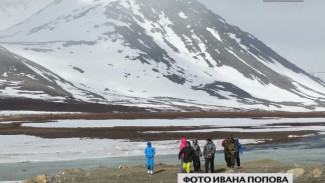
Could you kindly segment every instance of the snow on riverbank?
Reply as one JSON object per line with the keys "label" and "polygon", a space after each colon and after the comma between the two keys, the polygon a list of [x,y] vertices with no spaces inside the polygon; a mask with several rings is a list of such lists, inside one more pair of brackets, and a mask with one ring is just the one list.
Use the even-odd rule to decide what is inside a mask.
{"label": "snow on riverbank", "polygon": [[150,126],[202,126],[225,127],[248,127],[255,126],[255,127],[268,125],[269,124],[276,124],[287,123],[291,124],[298,123],[320,123],[325,122],[325,118],[267,118],[263,119],[239,118],[192,118],[188,119],[147,119],[125,120],[63,120],[58,120],[57,122],[41,123],[25,123],[21,126],[31,127],[58,128],[94,128],[96,127],[101,128],[105,127],[128,126],[135,126],[139,127]]}
{"label": "snow on riverbank", "polygon": [[14,111],[5,110],[4,111],[0,111],[0,116],[6,116],[27,115],[34,115],[38,114],[36,115],[45,114],[80,114],[80,112],[67,112],[51,111],[18,111],[12,110]]}
{"label": "snow on riverbank", "polygon": [[262,126],[258,128],[251,128],[247,129],[239,128],[222,128],[208,129],[192,130],[188,130],[168,131],[145,131],[141,133],[195,133],[214,132],[223,132],[227,131],[236,132],[246,132],[244,133],[253,132],[285,132],[289,131],[293,132],[302,131],[324,131],[325,133],[325,126],[303,126],[299,127],[291,126]]}
{"label": "snow on riverbank", "polygon": [[[45,139],[33,136],[19,135],[0,135],[0,163],[34,162],[47,161],[59,161],[83,159],[101,158],[110,157],[119,157],[143,155],[146,142],[131,142],[124,140],[98,139],[81,139],[77,138],[59,139]],[[174,154],[178,154],[179,140],[172,140],[168,141],[152,141],[153,145],[156,149],[157,155]],[[264,142],[264,140],[241,139],[241,144],[255,144]],[[218,150],[222,150],[221,143],[223,139],[214,140]],[[200,140],[200,145],[203,146],[204,142]]]}

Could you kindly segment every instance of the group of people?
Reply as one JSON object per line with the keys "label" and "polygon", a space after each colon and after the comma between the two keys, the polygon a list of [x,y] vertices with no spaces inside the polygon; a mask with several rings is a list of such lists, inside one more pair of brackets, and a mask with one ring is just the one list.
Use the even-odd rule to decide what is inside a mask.
{"label": "group of people", "polygon": [[[206,139],[206,144],[205,144],[202,152],[199,143],[198,145],[198,140],[193,140],[192,143],[185,138],[181,138],[181,143],[179,149],[178,159],[179,159],[181,163],[180,168],[180,172],[183,173],[183,172],[190,173],[191,171],[191,165],[193,161],[194,172],[198,173],[201,172],[201,157],[203,156],[205,163],[205,173],[208,173],[210,168],[212,174],[214,171],[214,162],[216,150],[216,146],[213,142],[211,138]],[[222,146],[224,149],[224,155],[226,163],[228,168],[234,168],[235,164],[240,168],[240,154],[243,154],[243,149],[240,143],[238,138],[234,138],[232,135],[228,135],[222,142]],[[148,174],[153,174],[154,159],[155,153],[155,149],[149,140],[145,149],[145,153],[147,160],[147,166]]]}
{"label": "group of people", "polygon": [[181,144],[179,148],[180,150],[178,157],[181,162],[180,172],[183,173],[184,169],[186,173],[190,173],[190,172],[191,163],[193,162],[194,170],[196,173],[201,172],[201,163],[200,157],[204,156],[203,157],[205,160],[205,170],[207,174],[210,165],[211,171],[212,173],[214,169],[214,161],[216,149],[216,147],[211,138],[207,138],[207,142],[205,146],[204,145],[203,154],[197,140],[193,140],[193,148],[191,145],[190,141],[186,141],[188,140],[184,138],[182,139],[181,140]]}
{"label": "group of people", "polygon": [[236,163],[239,168],[240,166],[240,153],[242,156],[243,152],[243,149],[241,143],[240,143],[238,138],[235,138],[231,135],[229,135],[223,140],[222,145],[224,148],[225,161],[226,161],[228,169],[229,168],[234,168],[235,164]]}

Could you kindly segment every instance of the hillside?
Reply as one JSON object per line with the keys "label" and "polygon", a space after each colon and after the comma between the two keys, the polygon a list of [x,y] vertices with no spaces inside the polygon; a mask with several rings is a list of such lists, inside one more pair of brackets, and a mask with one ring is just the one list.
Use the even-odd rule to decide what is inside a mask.
{"label": "hillside", "polygon": [[[0,45],[13,52],[45,68],[72,85],[74,92],[55,82],[68,93],[63,94],[59,86],[54,92],[66,98],[69,96],[84,101],[164,109],[181,110],[185,109],[222,110],[256,110],[297,111],[324,110],[325,102],[325,86],[324,82],[310,75],[278,54],[255,37],[235,26],[229,24],[221,17],[217,15],[195,0],[112,0],[84,1],[70,0],[57,0],[34,15],[15,26],[0,32]],[[2,93],[6,93],[8,88],[1,87]],[[4,62],[0,61],[1,69]],[[4,70],[1,76],[8,70]]]}

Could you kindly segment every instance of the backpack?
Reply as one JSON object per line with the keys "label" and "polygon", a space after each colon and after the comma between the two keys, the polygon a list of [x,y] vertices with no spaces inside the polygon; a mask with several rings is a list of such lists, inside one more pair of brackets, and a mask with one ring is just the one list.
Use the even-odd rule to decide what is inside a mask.
{"label": "backpack", "polygon": [[238,141],[235,141],[235,150],[238,154],[240,150],[239,143]]}
{"label": "backpack", "polygon": [[233,154],[235,154],[236,150],[236,147],[235,142],[231,141],[227,141],[226,145],[226,149],[228,153]]}

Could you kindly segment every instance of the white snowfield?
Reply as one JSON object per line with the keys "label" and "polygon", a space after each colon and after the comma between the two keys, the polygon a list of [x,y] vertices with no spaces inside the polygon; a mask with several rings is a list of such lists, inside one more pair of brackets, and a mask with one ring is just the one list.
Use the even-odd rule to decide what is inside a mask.
{"label": "white snowfield", "polygon": [[307,131],[305,130],[312,131],[320,131],[325,132],[325,127],[323,126],[308,126],[300,127],[284,126],[280,126],[264,127],[263,126],[259,127],[250,129],[234,128],[220,128],[210,129],[190,130],[169,131],[146,131],[141,133],[194,133],[213,132],[278,132],[293,131],[291,132],[298,131]]}
{"label": "white snowfield", "polygon": [[[274,128],[266,125],[275,124],[279,124],[286,123],[290,124],[301,123],[325,123],[325,118],[267,118],[263,119],[237,118],[191,118],[187,119],[147,119],[125,120],[58,120],[57,122],[39,123],[23,123],[22,126],[30,127],[47,128],[88,128],[121,127],[130,127],[134,126],[139,127],[147,127],[151,126],[156,127],[181,126],[179,127],[199,126],[214,127],[222,129],[226,127],[252,127],[256,128],[251,130],[259,130],[258,128],[268,128],[268,130],[272,130]],[[293,127],[287,126],[282,127],[289,131],[295,130]]]}
{"label": "white snowfield", "polygon": [[50,114],[79,114],[82,112],[68,112],[52,111],[24,111],[26,110],[18,111],[13,111],[5,110],[1,110],[0,112],[0,116],[8,116],[25,115],[33,115]]}
{"label": "white snowfield", "polygon": [[0,85],[4,84],[8,85],[9,84],[6,88],[0,91],[1,96],[4,97],[23,97],[33,99],[53,100],[58,101],[64,101],[65,98],[63,97],[54,97],[47,94],[42,91],[33,91],[23,90],[20,88],[20,84],[23,83],[19,81],[15,82],[11,81],[9,82],[5,80],[1,80],[0,78]]}
{"label": "white snowfield", "polygon": [[[34,162],[49,161],[59,161],[85,159],[93,159],[109,157],[119,157],[144,155],[144,150],[146,146],[146,142],[132,142],[124,140],[96,139],[81,139],[77,138],[59,139],[45,139],[37,137],[22,135],[0,135],[0,163]],[[153,141],[152,143],[156,150],[157,155],[175,154],[175,158],[179,150],[180,140],[172,140],[170,141]],[[265,142],[262,140],[242,139],[241,144],[252,144]],[[222,150],[221,139],[217,139],[213,141],[217,145],[217,150]],[[204,141],[200,141],[200,145],[203,146]]]}
{"label": "white snowfield", "polygon": [[[258,98],[278,102],[300,102],[306,105],[317,105],[316,100],[324,101],[325,87],[308,76],[303,74],[294,72],[275,61],[274,63],[267,62],[259,55],[252,54],[242,40],[233,34],[222,34],[213,27],[207,27],[206,31],[210,32],[215,40],[222,44],[224,36],[232,38],[240,47],[242,51],[261,61],[267,67],[290,78],[294,82],[298,92],[302,96],[271,84],[263,84],[256,78],[248,78],[234,68],[226,65],[217,67],[218,60],[214,60],[208,51],[209,45],[197,35],[193,33],[190,38],[185,36],[179,36],[171,27],[173,23],[164,12],[157,12],[159,16],[158,21],[153,21],[144,16],[138,3],[134,0],[100,0],[96,1],[86,0],[64,0],[53,3],[45,9],[20,24],[0,33],[0,44],[13,52],[41,65],[73,84],[77,87],[98,94],[106,99],[101,102],[136,106],[172,109],[184,107],[199,107],[203,109],[215,109],[228,110],[233,108],[248,109],[260,109],[282,111],[309,111],[311,110],[297,106],[252,104],[248,105],[242,102],[230,92],[221,91],[217,93],[230,100],[220,99],[200,90],[193,90],[192,86],[198,86],[212,83],[217,80],[221,82],[232,83],[252,96]],[[130,12],[131,19],[136,22],[138,26],[145,30],[146,36],[153,39],[154,43],[164,50],[169,57],[175,61],[170,69],[164,63],[149,59],[150,64],[144,64],[137,60],[131,60],[126,58],[138,58],[143,52],[138,49],[132,48],[124,41],[124,37],[118,33],[110,36],[105,35],[113,32],[118,28],[132,29],[130,23],[121,19],[113,19],[106,16],[107,7],[113,3],[117,3]],[[176,73],[182,68],[187,81],[183,85],[172,82],[164,76]],[[89,96],[58,81],[57,83],[78,99],[85,101],[90,101]],[[185,22],[191,17],[183,12],[178,12],[178,16]],[[8,87],[0,91],[5,94],[18,94]],[[194,52],[187,48],[193,44],[192,37],[199,48]],[[229,52],[247,65],[247,60],[242,59],[229,48]],[[34,93],[33,97],[45,98],[49,97],[41,93]],[[313,111],[324,111],[324,107],[316,107]],[[163,26],[165,31],[151,31]],[[141,40],[137,41],[144,46],[149,47]],[[208,66],[206,59],[213,65]],[[78,71],[74,68],[80,68],[83,72]],[[254,70],[260,74],[265,75],[256,69]],[[177,47],[177,52],[171,47]],[[188,30],[193,32],[190,25]],[[310,89],[303,87],[307,85]],[[141,17],[141,21],[136,17]],[[37,49],[44,51],[35,51]]]}

